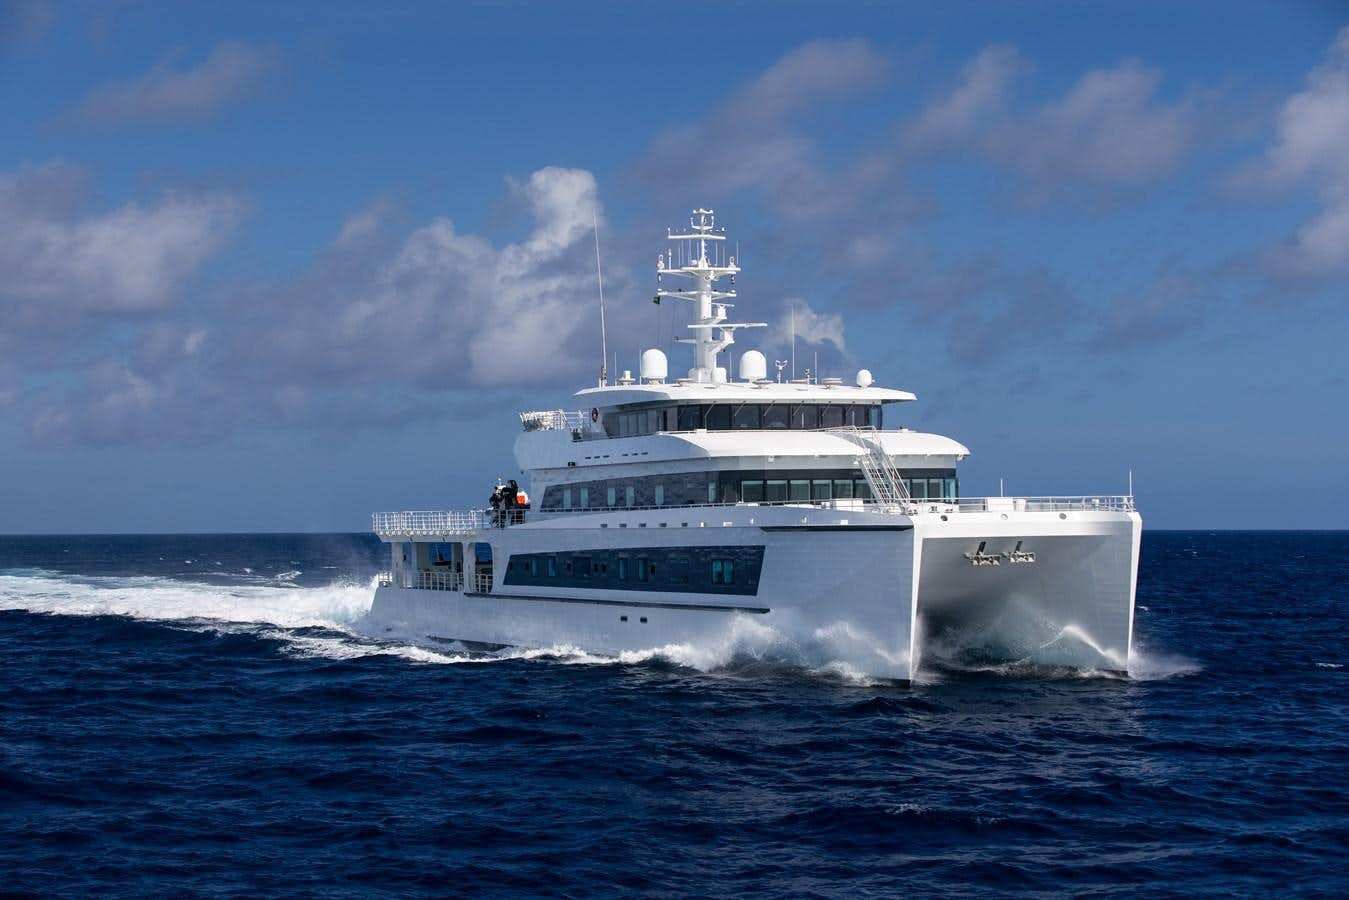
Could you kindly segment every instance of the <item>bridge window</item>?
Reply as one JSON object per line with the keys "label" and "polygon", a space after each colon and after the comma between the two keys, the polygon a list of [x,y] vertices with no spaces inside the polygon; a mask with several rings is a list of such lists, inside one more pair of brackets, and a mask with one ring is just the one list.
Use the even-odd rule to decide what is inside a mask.
{"label": "bridge window", "polygon": [[764,480],[746,480],[741,482],[741,499],[745,502],[762,502],[764,499]]}
{"label": "bridge window", "polygon": [[825,406],[820,409],[819,424],[820,428],[842,427],[845,423],[845,407],[839,406]]}
{"label": "bridge window", "polygon": [[790,408],[785,405],[768,405],[762,409],[761,427],[765,429],[788,429],[791,424]]}
{"label": "bridge window", "polygon": [[819,427],[819,408],[812,405],[802,405],[794,408],[792,414],[791,427],[795,429],[814,429]]}
{"label": "bridge window", "polygon": [[694,405],[678,406],[678,429],[682,431],[690,431],[703,427],[702,420],[702,407]]}
{"label": "bridge window", "polygon": [[835,479],[833,482],[833,499],[852,499],[854,495],[852,479]]}
{"label": "bridge window", "polygon": [[710,430],[730,430],[732,407],[723,403],[708,407],[704,421],[704,427]]}
{"label": "bridge window", "polygon": [[827,500],[831,499],[831,495],[832,481],[828,479],[818,479],[811,482],[811,500]]}
{"label": "bridge window", "polygon": [[765,502],[785,502],[788,498],[786,480],[766,480],[764,498]]}
{"label": "bridge window", "polygon": [[733,429],[760,429],[760,409],[757,404],[745,403],[735,409],[733,416]]}
{"label": "bridge window", "polygon": [[791,480],[789,493],[791,501],[809,501],[811,492],[811,481],[802,479],[800,480]]}

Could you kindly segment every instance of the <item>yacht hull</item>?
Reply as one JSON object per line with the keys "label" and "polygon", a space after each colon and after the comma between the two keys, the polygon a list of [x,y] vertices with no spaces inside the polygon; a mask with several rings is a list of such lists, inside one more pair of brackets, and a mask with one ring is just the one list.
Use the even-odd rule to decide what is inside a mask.
{"label": "yacht hull", "polygon": [[[538,648],[565,647],[608,657],[656,650],[700,664],[714,665],[739,653],[785,659],[807,666],[841,665],[866,676],[904,681],[914,679],[925,647],[944,657],[1128,670],[1141,519],[1133,511],[999,512],[906,515],[799,507],[735,507],[680,511],[652,510],[565,517],[452,537],[468,548],[481,542],[491,547],[492,573],[468,574],[466,590],[419,589],[408,544],[393,539],[394,569],[388,583],[378,587],[366,626],[374,633],[409,639]],[[579,554],[685,552],[697,560],[726,547],[763,549],[756,585],[735,592],[683,589],[681,585],[580,587],[520,576],[527,554],[550,554],[563,561]]]}

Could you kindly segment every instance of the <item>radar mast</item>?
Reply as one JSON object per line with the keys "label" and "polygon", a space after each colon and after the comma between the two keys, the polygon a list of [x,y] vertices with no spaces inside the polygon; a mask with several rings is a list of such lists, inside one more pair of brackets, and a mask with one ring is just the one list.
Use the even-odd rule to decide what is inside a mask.
{"label": "radar mast", "polygon": [[[727,312],[734,304],[720,301],[735,298],[734,277],[740,271],[735,255],[726,256],[725,227],[716,227],[714,210],[699,208],[691,211],[689,232],[680,234],[667,229],[667,239],[672,242],[666,253],[659,255],[657,264],[658,284],[668,274],[688,278],[692,283],[687,290],[657,289],[656,298],[672,297],[696,303],[698,321],[687,326],[694,331],[694,337],[676,340],[694,345],[695,363],[688,376],[691,381],[707,383],[727,381],[727,370],[717,365],[717,354],[735,342],[734,331],[739,328],[766,327],[766,323],[727,323]],[[719,290],[716,281],[729,276],[731,290]]]}

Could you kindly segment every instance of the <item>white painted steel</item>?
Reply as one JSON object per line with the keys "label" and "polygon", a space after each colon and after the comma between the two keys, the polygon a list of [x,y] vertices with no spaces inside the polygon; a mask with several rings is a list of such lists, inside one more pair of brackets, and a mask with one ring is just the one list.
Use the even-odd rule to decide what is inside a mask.
{"label": "white painted steel", "polygon": [[[391,547],[392,571],[381,574],[369,618],[372,626],[404,637],[534,647],[568,646],[608,654],[663,648],[785,647],[811,665],[842,661],[862,673],[897,679],[914,678],[924,648],[979,652],[987,657],[1128,670],[1142,523],[1131,496],[1003,497],[918,500],[908,497],[900,474],[909,469],[954,469],[970,451],[952,438],[902,429],[675,431],[611,439],[605,431],[605,416],[653,404],[714,403],[869,405],[913,401],[912,392],[874,386],[870,370],[859,370],[852,386],[834,378],[769,383],[762,354],[751,350],[741,357],[740,382],[729,382],[717,355],[734,342],[734,330],[764,324],[727,322],[734,291],[716,287],[741,271],[709,209],[697,209],[686,234],[669,234],[672,245],[658,258],[658,276],[682,279],[688,290],[659,289],[656,294],[696,304],[690,377],[670,383],[664,353],[650,349],[641,356],[639,383],[629,378],[576,392],[582,410],[523,411],[514,453],[536,499],[551,485],[610,478],[715,471],[860,469],[871,486],[873,500],[593,509],[584,513],[527,511],[509,523],[483,510],[376,512],[371,525]],[[719,545],[763,546],[764,554],[759,586],[753,596],[502,584],[512,554]],[[450,543],[450,560],[431,559],[430,543]],[[491,563],[480,563],[474,544],[490,546]]]}

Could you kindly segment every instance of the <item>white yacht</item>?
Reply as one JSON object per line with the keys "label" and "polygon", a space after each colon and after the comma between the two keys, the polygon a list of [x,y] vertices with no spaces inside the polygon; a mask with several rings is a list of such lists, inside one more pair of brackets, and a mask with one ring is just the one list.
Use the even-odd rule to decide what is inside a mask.
{"label": "white yacht", "polygon": [[865,368],[852,379],[769,376],[762,352],[743,352],[735,377],[719,361],[739,329],[761,324],[727,322],[737,266],[711,210],[697,209],[686,233],[673,233],[657,264],[658,297],[690,301],[697,311],[690,328],[694,366],[671,380],[663,351],[645,350],[636,379],[628,372],[575,393],[578,409],[523,412],[515,452],[530,504],[513,508],[376,513],[373,529],[391,548],[392,570],[380,577],[369,620],[376,629],[421,641],[455,641],[471,648],[570,646],[602,656],[681,645],[716,646],[751,634],[814,664],[841,663],[872,677],[912,680],[926,644],[978,658],[1128,671],[1142,521],[1130,496],[968,498],[960,495],[958,467],[970,452],[955,439],[893,425],[912,392],[878,386]]}

